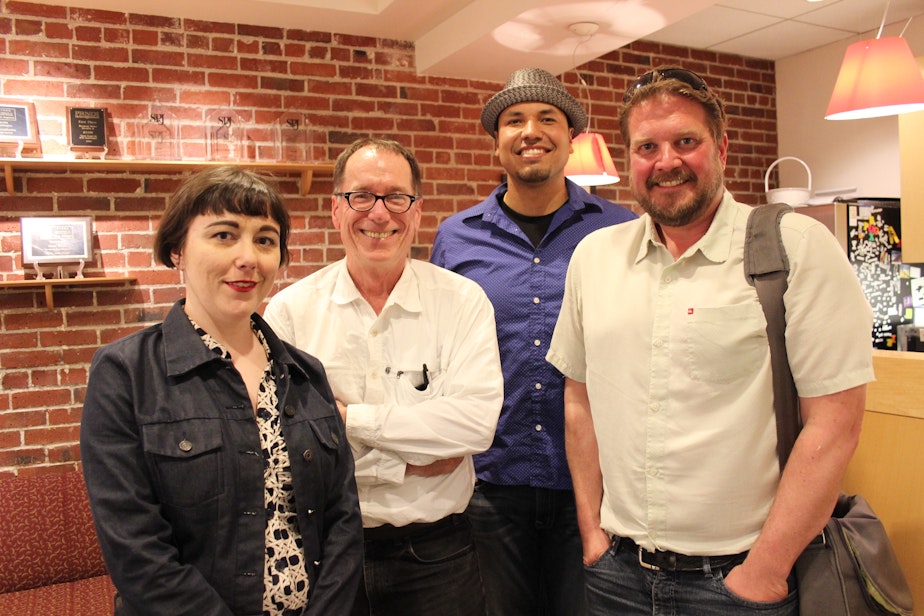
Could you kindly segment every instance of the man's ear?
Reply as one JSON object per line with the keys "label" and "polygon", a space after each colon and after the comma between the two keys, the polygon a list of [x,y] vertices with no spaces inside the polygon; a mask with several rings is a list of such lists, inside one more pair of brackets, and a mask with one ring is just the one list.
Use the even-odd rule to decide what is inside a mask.
{"label": "man's ear", "polygon": [[340,211],[339,213],[340,204],[338,201],[338,197],[332,194],[331,199],[331,210],[332,222],[335,229],[340,230]]}
{"label": "man's ear", "polygon": [[722,165],[722,169],[726,169],[728,148],[729,141],[727,133],[723,133],[722,139],[718,146],[718,155]]}

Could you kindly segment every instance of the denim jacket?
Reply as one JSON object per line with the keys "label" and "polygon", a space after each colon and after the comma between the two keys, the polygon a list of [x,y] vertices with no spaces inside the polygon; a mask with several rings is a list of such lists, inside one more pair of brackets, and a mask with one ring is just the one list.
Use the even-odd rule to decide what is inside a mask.
{"label": "denim jacket", "polygon": [[[265,524],[263,462],[258,430],[244,382],[232,364],[206,347],[185,315],[181,300],[170,310],[165,321],[101,348],[92,360],[81,426],[81,454],[89,497],[104,558],[117,590],[116,615],[262,615]],[[289,451],[299,527],[303,536],[310,586],[308,615],[349,615],[362,570],[362,528],[354,477],[354,465],[341,418],[320,362],[278,339],[258,314],[251,316],[265,337],[272,354],[283,433]]]}

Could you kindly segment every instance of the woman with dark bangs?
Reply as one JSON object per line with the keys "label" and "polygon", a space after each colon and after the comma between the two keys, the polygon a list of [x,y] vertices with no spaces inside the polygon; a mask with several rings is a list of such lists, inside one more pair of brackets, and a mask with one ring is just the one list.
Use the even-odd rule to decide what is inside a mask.
{"label": "woman with dark bangs", "polygon": [[361,577],[362,533],[352,458],[342,421],[320,362],[279,339],[256,312],[272,288],[279,268],[286,263],[289,217],[278,193],[257,174],[226,165],[194,174],[176,191],[161,221],[153,246],[156,260],[181,272],[185,293],[162,322],[99,349],[92,361],[81,426],[81,450],[84,474],[103,555],[116,589],[115,615],[347,615]]}

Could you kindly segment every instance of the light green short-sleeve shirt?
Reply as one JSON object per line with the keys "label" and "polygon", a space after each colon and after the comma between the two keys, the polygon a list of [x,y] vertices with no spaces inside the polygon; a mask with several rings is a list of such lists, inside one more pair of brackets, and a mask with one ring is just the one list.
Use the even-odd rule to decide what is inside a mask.
{"label": "light green short-sleeve shirt", "polygon": [[[756,292],[745,280],[742,260],[746,221],[750,207],[737,202],[726,192],[708,233],[676,261],[659,240],[649,216],[592,233],[578,245],[569,268],[564,301],[547,359],[568,377],[587,384],[604,481],[601,524],[610,533],[631,538],[647,549],[663,549],[696,555],[732,554],[750,549],[766,518],[779,481],[770,363],[765,320]],[[791,266],[786,296],[788,353],[800,397],[813,397],[837,392],[872,381],[871,310],[846,256],[826,228],[808,217],[789,214],[782,218],[783,240]]]}

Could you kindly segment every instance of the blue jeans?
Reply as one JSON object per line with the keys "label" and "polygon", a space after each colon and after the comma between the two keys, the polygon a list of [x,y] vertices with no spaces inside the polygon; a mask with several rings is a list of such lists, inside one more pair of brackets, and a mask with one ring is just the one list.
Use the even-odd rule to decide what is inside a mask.
{"label": "blue jeans", "polygon": [[364,540],[364,582],[361,586],[351,616],[485,616],[483,588],[469,524],[465,516],[458,514],[450,517],[433,529],[404,538]]}
{"label": "blue jeans", "polygon": [[783,601],[768,603],[758,603],[745,600],[731,593],[725,585],[724,578],[737,562],[716,570],[689,572],[655,571],[641,567],[637,551],[618,549],[618,539],[594,564],[585,567],[585,573],[589,614],[593,616],[650,616],[654,614],[661,616],[798,616],[797,592],[793,589]]}
{"label": "blue jeans", "polygon": [[479,481],[466,512],[470,519],[484,584],[489,616],[581,616],[585,615],[584,582],[582,568],[582,547],[577,522],[573,492],[525,486],[502,486]]}

